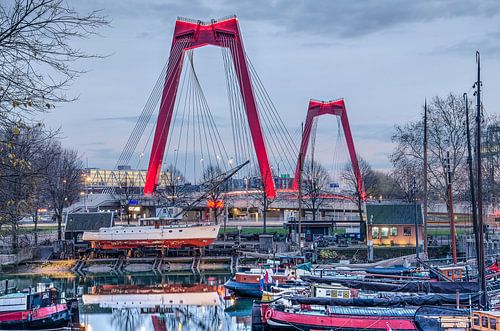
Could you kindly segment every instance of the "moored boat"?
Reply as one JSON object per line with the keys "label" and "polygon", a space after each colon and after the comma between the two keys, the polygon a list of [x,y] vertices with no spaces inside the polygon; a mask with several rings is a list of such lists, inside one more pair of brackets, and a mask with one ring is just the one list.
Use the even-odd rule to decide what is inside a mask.
{"label": "moored boat", "polygon": [[6,294],[0,297],[0,330],[12,330],[49,329],[67,326],[70,322],[71,318],[70,310],[64,298],[61,298],[57,289],[50,287],[41,287],[35,290],[31,289],[21,292]]}
{"label": "moored boat", "polygon": [[288,268],[275,270],[273,268],[267,267],[260,269],[253,269],[242,272],[237,272],[233,278],[223,285],[237,297],[261,298],[264,291],[269,291],[272,285],[278,285],[283,288],[292,287],[300,284],[299,276],[309,273],[310,267],[309,263],[303,264]]}
{"label": "moored boat", "polygon": [[414,322],[415,308],[394,308],[389,310],[385,308],[371,307],[328,307],[322,310],[295,309],[286,307],[282,305],[275,305],[261,304],[260,309],[263,323],[272,329],[281,330],[285,329],[316,330],[330,330],[332,329],[340,331],[365,330],[377,331],[396,330],[417,330]]}
{"label": "moored boat", "polygon": [[84,231],[82,239],[91,243],[92,248],[109,250],[110,249],[123,249],[145,247],[174,248],[189,247],[204,247],[213,243],[216,239],[221,225],[190,224],[176,224],[170,220],[164,220],[156,218],[150,219],[143,219],[139,226],[132,226],[128,227],[118,226],[106,228],[101,228],[98,232],[92,231]]}

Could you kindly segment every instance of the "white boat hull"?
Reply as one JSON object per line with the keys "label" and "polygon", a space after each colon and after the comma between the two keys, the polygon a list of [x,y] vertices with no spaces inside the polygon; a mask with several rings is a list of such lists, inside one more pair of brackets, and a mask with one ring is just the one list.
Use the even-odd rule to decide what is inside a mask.
{"label": "white boat hull", "polygon": [[202,247],[210,245],[216,240],[220,226],[218,225],[204,225],[184,226],[175,225],[171,226],[161,226],[157,227],[153,226],[122,227],[122,226],[106,228],[102,228],[97,232],[84,232],[82,240],[91,242],[93,248],[112,249],[146,247],[176,248],[185,247]]}

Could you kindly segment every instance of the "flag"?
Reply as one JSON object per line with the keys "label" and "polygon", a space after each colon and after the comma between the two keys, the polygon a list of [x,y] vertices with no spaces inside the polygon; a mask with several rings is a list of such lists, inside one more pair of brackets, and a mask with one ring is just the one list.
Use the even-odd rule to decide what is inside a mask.
{"label": "flag", "polygon": [[262,291],[264,290],[264,279],[263,276],[260,280],[260,288],[259,286],[261,292]]}

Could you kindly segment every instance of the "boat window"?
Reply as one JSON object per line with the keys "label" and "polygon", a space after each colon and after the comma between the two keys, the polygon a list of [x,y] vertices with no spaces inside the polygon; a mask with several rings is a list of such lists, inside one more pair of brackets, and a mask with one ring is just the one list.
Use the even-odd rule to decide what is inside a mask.
{"label": "boat window", "polygon": [[179,229],[179,232],[183,232],[182,228],[180,231]]}
{"label": "boat window", "polygon": [[496,330],[496,324],[497,326],[496,322],[497,324],[496,318],[490,318],[490,327],[492,330]]}
{"label": "boat window", "polygon": [[411,227],[404,227],[403,230],[403,235],[406,236],[411,236]]}
{"label": "boat window", "polygon": [[484,327],[488,327],[488,317],[486,316],[482,316],[481,321],[481,326]]}
{"label": "boat window", "polygon": [[377,227],[373,227],[372,230],[372,238],[378,238],[379,236],[379,228]]}
{"label": "boat window", "polygon": [[172,230],[169,230],[169,233],[172,233]]}
{"label": "boat window", "polygon": [[473,322],[475,326],[479,326],[479,317],[478,315],[474,315],[474,320]]}
{"label": "boat window", "polygon": [[390,235],[392,236],[396,236],[398,235],[398,231],[397,227],[391,227],[390,231]]}

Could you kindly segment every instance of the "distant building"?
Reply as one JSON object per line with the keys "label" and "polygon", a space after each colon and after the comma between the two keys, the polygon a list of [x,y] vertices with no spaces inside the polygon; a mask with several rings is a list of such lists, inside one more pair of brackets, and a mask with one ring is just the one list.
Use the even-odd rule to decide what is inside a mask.
{"label": "distant building", "polygon": [[[115,192],[120,193],[127,193],[136,194],[141,193],[144,188],[147,170],[133,170],[128,166],[120,166],[115,170],[93,168],[88,168],[83,170],[82,178],[87,193],[100,193],[107,188],[114,188]],[[163,171],[160,175],[159,183],[164,185],[172,180],[170,172]]]}
{"label": "distant building", "polygon": [[113,226],[114,212],[92,212],[88,213],[69,213],[66,218],[65,227],[65,240],[69,240],[74,242],[76,244],[83,244],[82,240],[83,232],[88,231],[99,231],[100,228],[105,227],[109,227]]}
{"label": "distant building", "polygon": [[372,241],[375,246],[415,246],[416,238],[415,219],[417,220],[419,241],[419,245],[423,245],[423,218],[421,205],[407,204],[368,204],[366,207],[366,212],[368,232],[368,240]]}

